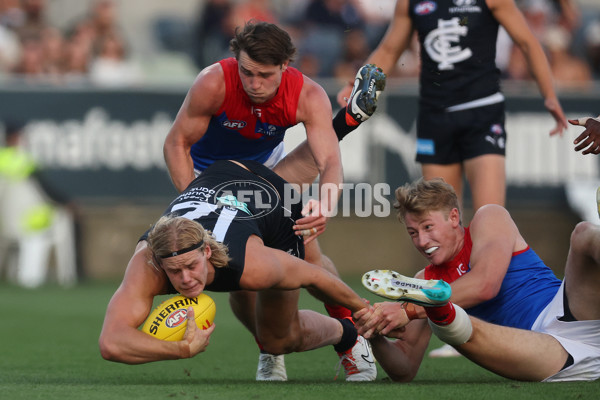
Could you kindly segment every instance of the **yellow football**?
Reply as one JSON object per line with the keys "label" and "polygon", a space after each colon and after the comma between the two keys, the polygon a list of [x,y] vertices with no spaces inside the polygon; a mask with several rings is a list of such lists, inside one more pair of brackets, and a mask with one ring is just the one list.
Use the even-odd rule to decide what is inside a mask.
{"label": "yellow football", "polygon": [[164,301],[152,311],[142,327],[142,331],[159,339],[169,341],[178,341],[183,339],[187,325],[187,320],[186,318],[189,306],[194,309],[195,319],[197,326],[202,329],[206,329],[211,326],[214,320],[216,309],[215,303],[212,298],[202,292],[199,296],[192,298],[188,298],[181,295],[177,295]]}

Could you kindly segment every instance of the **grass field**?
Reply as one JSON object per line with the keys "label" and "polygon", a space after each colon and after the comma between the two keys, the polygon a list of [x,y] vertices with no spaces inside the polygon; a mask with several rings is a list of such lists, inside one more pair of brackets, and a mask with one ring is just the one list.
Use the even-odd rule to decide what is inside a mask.
{"label": "grass field", "polygon": [[[415,381],[409,384],[392,383],[380,369],[377,381],[370,383],[345,383],[342,371],[339,380],[333,380],[338,359],[331,347],[305,353],[286,355],[289,382],[254,382],[258,351],[252,338],[234,318],[228,306],[227,295],[211,293],[217,304],[216,328],[207,351],[189,360],[168,361],[132,366],[108,362],[100,358],[97,342],[106,306],[117,284],[83,284],[69,290],[51,286],[33,290],[27,290],[0,283],[0,399],[259,399],[309,399],[313,400],[358,399],[520,399],[600,399],[600,381],[593,382],[544,384],[515,382],[498,377],[476,366],[464,358],[425,360]],[[302,307],[322,310],[322,305],[303,293]],[[377,300],[358,287],[354,287],[365,297]],[[347,279],[352,285],[359,279]]]}

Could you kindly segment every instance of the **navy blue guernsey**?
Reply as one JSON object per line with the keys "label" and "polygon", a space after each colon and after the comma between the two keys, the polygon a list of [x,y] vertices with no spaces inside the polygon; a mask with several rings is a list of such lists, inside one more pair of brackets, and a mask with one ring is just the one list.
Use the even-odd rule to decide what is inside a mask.
{"label": "navy blue guernsey", "polygon": [[500,90],[500,72],[495,63],[497,34],[499,25],[484,0],[409,0],[409,15],[418,34],[421,50],[420,101],[422,105],[437,109],[442,109],[492,95]]}
{"label": "navy blue guernsey", "polygon": [[[230,161],[218,160],[211,165],[186,188],[167,208],[163,215],[173,214],[197,221],[219,241],[227,246],[231,260],[227,266],[215,269],[215,280],[205,287],[208,291],[232,291],[241,289],[239,283],[244,269],[246,244],[251,234],[261,238],[265,246],[281,250],[300,258],[304,259],[304,249],[302,236],[296,236],[292,228],[296,219],[300,218],[301,202],[289,206],[290,210],[284,207],[285,181],[268,168],[257,162],[251,161],[240,161],[249,171]],[[147,238],[147,232],[141,239]]]}

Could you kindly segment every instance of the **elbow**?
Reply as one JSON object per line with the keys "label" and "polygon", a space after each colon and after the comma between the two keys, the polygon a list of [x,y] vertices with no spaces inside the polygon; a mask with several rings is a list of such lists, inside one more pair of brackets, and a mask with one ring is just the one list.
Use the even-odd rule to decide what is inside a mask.
{"label": "elbow", "polygon": [[101,335],[99,341],[99,348],[102,358],[108,361],[120,362],[119,356],[119,352],[116,344],[104,335]]}

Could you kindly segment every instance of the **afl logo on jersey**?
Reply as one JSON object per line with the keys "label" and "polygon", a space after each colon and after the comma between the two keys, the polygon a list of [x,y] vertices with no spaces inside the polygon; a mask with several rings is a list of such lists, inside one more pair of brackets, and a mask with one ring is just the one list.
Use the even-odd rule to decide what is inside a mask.
{"label": "afl logo on jersey", "polygon": [[416,5],[414,10],[416,15],[425,15],[429,14],[433,12],[437,9],[437,5],[435,2],[431,1],[425,1],[421,2]]}
{"label": "afl logo on jersey", "polygon": [[226,120],[221,123],[221,125],[225,128],[235,130],[244,128],[246,126],[246,122],[244,121],[230,120]]}

